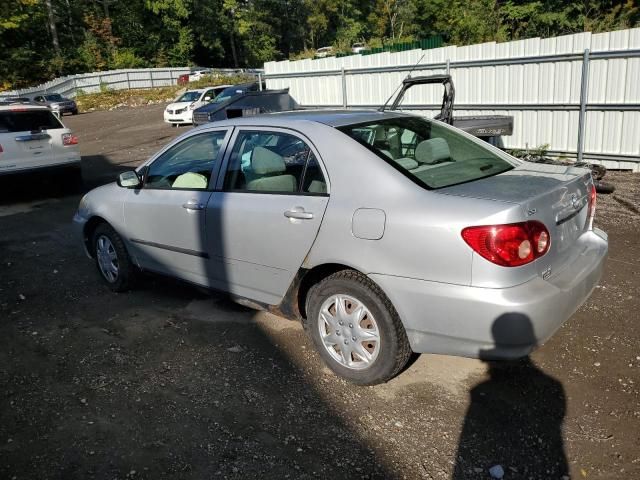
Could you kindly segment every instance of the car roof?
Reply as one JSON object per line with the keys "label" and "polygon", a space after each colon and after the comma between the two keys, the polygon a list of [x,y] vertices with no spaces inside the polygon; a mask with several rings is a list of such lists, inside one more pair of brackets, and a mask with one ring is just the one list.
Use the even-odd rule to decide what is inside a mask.
{"label": "car roof", "polygon": [[216,121],[200,125],[195,129],[205,129],[215,127],[239,126],[274,127],[285,127],[294,128],[296,123],[303,122],[319,123],[333,127],[339,127],[364,123],[378,122],[387,119],[403,117],[416,117],[409,114],[398,112],[370,110],[339,110],[320,109],[316,110],[296,110],[271,113]]}
{"label": "car roof", "polygon": [[411,116],[400,112],[396,112],[360,109],[361,110],[343,109],[315,109],[313,110],[301,110],[272,113],[261,118],[270,117],[277,121],[278,118],[289,120],[306,120],[325,124],[330,126],[337,127],[362,123],[376,122],[384,119]]}

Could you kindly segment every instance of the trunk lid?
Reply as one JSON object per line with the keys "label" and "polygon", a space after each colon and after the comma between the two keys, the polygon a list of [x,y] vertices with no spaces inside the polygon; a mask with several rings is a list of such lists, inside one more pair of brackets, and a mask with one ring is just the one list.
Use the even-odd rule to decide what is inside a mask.
{"label": "trunk lid", "polygon": [[592,181],[589,169],[568,166],[521,162],[516,168],[495,176],[438,190],[439,193],[518,204],[522,208],[523,221],[537,220],[543,223],[549,231],[551,240],[549,251],[535,262],[538,273],[546,279],[556,275],[582,253],[576,247],[577,239],[590,228],[589,207]]}

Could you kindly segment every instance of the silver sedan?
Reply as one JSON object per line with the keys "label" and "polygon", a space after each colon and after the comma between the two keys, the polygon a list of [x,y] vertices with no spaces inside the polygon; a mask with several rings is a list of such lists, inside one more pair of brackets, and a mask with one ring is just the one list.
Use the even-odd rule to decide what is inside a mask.
{"label": "silver sedan", "polygon": [[306,111],[241,118],[208,124],[183,134],[135,170],[121,174],[117,182],[91,191],[81,200],[74,222],[88,255],[95,259],[100,275],[113,291],[127,290],[140,270],[172,276],[205,287],[226,292],[239,301],[303,321],[321,356],[336,373],[358,384],[382,383],[400,372],[414,351],[497,359],[519,358],[550,337],[588,297],[600,278],[608,247],[606,234],[593,227],[596,197],[589,170],[524,162],[445,124],[398,112],[345,111]]}

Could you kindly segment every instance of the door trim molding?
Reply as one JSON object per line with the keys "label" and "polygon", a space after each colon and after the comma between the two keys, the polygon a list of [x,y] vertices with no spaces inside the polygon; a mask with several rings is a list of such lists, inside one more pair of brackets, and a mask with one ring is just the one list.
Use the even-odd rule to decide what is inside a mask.
{"label": "door trim molding", "polygon": [[131,242],[143,245],[152,247],[171,251],[188,255],[209,259],[209,254],[207,253],[168,245],[142,240],[140,239],[130,238]]}

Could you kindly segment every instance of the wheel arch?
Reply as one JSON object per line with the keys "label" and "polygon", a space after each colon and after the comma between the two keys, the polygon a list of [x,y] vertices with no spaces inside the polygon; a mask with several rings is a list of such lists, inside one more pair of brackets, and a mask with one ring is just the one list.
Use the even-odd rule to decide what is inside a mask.
{"label": "wheel arch", "polygon": [[338,263],[324,263],[308,268],[301,267],[296,275],[282,301],[277,307],[269,309],[276,313],[282,315],[288,318],[294,318],[300,320],[306,318],[306,298],[311,287],[334,273],[344,270],[351,270],[364,273],[354,267],[349,265]]}
{"label": "wheel arch", "polygon": [[86,223],[83,228],[83,239],[86,250],[93,259],[95,256],[94,246],[92,244],[91,240],[96,229],[99,225],[104,224],[109,225],[109,222],[102,217],[95,215],[90,218]]}

